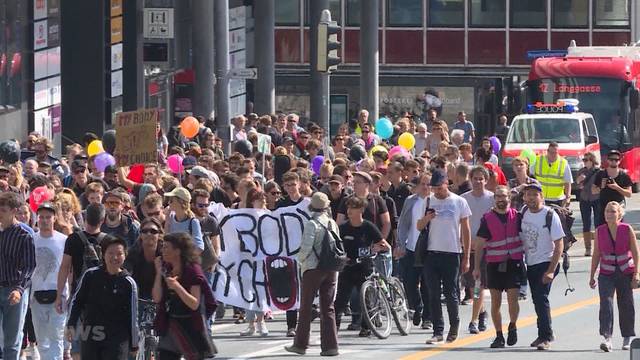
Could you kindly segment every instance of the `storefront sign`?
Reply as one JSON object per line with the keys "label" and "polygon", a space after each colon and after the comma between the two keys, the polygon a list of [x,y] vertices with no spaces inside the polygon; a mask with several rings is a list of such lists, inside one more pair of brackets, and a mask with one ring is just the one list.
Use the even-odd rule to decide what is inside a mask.
{"label": "storefront sign", "polygon": [[117,44],[111,46],[111,71],[114,71],[122,68],[123,66],[123,46],[122,42]]}
{"label": "storefront sign", "polygon": [[111,38],[111,44],[115,44],[123,41],[123,20],[122,16],[118,16],[120,17],[115,17],[111,19],[111,35],[110,40]]}
{"label": "storefront sign", "polygon": [[47,42],[49,47],[53,47],[61,45],[60,44],[60,23],[58,19],[54,18],[50,18],[47,23],[48,27],[48,37]]}
{"label": "storefront sign", "polygon": [[141,163],[154,163],[157,161],[156,132],[156,125],[158,117],[158,111],[155,109],[143,109],[138,111],[126,112],[122,112],[116,115],[115,123],[116,135],[116,152],[115,156],[118,166],[126,166]]}
{"label": "storefront sign", "polygon": [[47,6],[48,16],[51,17],[59,17],[60,11],[60,0],[47,0],[48,5]]}
{"label": "storefront sign", "polygon": [[45,48],[48,46],[48,32],[47,19],[42,21],[36,22],[34,24],[34,50],[37,50]]}
{"label": "storefront sign", "polygon": [[110,0],[110,16],[112,17],[121,16],[123,13],[123,1],[121,0]]}
{"label": "storefront sign", "polygon": [[47,17],[47,0],[33,0],[34,6],[34,20],[39,20]]}
{"label": "storefront sign", "polygon": [[111,73],[111,96],[112,98],[120,96],[123,94],[123,72],[122,70],[118,70]]}

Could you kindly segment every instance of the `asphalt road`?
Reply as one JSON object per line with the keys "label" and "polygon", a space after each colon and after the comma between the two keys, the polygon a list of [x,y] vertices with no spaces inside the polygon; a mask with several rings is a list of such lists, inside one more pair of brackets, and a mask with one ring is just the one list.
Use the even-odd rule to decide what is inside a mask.
{"label": "asphalt road", "polygon": [[[375,337],[359,338],[356,331],[339,330],[340,359],[399,359],[403,360],[434,359],[471,359],[476,360],[517,358],[517,360],[540,359],[584,360],[589,359],[629,359],[629,352],[621,350],[621,340],[616,316],[613,345],[614,351],[607,354],[599,350],[598,317],[599,301],[597,291],[588,287],[590,259],[583,256],[584,248],[582,242],[578,242],[570,251],[572,264],[568,274],[569,281],[576,291],[565,296],[567,282],[563,274],[559,275],[554,282],[550,300],[552,308],[553,326],[556,339],[549,351],[541,352],[529,347],[530,342],[536,338],[537,334],[535,313],[530,299],[520,302],[519,341],[515,346],[497,350],[488,348],[495,335],[495,330],[490,326],[488,330],[477,335],[470,335],[466,329],[470,318],[471,306],[460,306],[461,328],[457,342],[435,346],[426,345],[425,340],[432,335],[432,331],[413,328],[409,336],[402,336],[395,330],[387,340],[379,340]],[[214,326],[215,341],[220,351],[217,357],[223,359],[284,359],[298,356],[284,352],[283,347],[292,343],[292,338],[285,338],[286,328],[285,314],[281,313],[267,323],[270,333],[268,337],[241,338],[238,333],[247,326],[233,324],[230,310],[226,310],[228,315]],[[640,195],[635,195],[627,204],[628,212],[624,219],[638,229],[640,224],[640,209]],[[319,324],[316,320],[312,326],[312,343],[305,358],[319,358]],[[577,220],[573,230],[577,234],[581,233],[580,212],[576,211]],[[503,311],[503,319],[506,319],[506,302]],[[640,298],[640,292],[635,292],[636,299]],[[577,211],[577,202],[571,205]]]}

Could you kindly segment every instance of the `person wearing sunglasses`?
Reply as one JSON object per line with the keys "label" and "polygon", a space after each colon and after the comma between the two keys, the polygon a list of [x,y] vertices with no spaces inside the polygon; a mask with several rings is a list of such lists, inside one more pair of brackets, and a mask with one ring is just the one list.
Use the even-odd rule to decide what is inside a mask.
{"label": "person wearing sunglasses", "polygon": [[280,200],[282,196],[282,191],[278,184],[274,181],[270,181],[265,184],[264,189],[266,195],[267,205],[268,210],[274,210],[277,208],[277,204]]}
{"label": "person wearing sunglasses", "polygon": [[596,209],[598,202],[599,194],[592,193],[592,188],[595,180],[595,176],[599,171],[599,162],[593,152],[584,153],[582,161],[584,165],[578,172],[576,181],[580,191],[579,196],[580,210],[583,226],[583,237],[585,245],[585,256],[591,256],[592,242],[593,237],[592,228],[593,221],[592,212],[596,214]]}
{"label": "person wearing sunglasses", "polygon": [[161,244],[164,233],[162,225],[157,219],[149,217],[142,221],[141,226],[140,235],[135,246],[132,247],[127,256],[123,267],[129,272],[135,281],[138,289],[140,299],[151,299],[153,286],[155,277],[155,258],[161,255]]}
{"label": "person wearing sunglasses", "polygon": [[599,194],[599,202],[595,214],[595,227],[599,226],[605,223],[604,212],[606,206],[609,202],[614,201],[625,205],[625,198],[630,198],[632,193],[631,188],[632,182],[628,174],[620,169],[621,153],[617,150],[611,150],[608,154],[607,158],[608,162],[606,168],[601,170],[596,174],[592,190],[593,194]]}

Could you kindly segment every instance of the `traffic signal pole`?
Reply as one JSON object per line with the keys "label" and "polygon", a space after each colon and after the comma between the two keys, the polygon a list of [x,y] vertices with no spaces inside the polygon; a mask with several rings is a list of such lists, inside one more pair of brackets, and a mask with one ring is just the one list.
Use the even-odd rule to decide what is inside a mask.
{"label": "traffic signal pole", "polygon": [[230,92],[229,85],[229,5],[228,0],[214,0],[214,22],[215,54],[215,72],[216,76],[215,97],[217,135],[222,139],[225,154],[230,154],[230,147],[231,137],[230,126],[229,103]]}
{"label": "traffic signal pole", "polygon": [[275,113],[275,13],[275,0],[259,0],[254,2],[255,6],[255,40],[257,51],[255,51],[256,64],[258,68],[258,78],[255,82],[255,111],[259,114],[271,114]]}
{"label": "traffic signal pole", "polygon": [[329,129],[328,125],[329,111],[328,107],[329,101],[329,74],[318,71],[318,28],[321,18],[323,10],[329,9],[329,0],[309,0],[310,11],[311,31],[310,37],[311,41],[310,54],[310,70],[311,78],[310,101],[310,120],[317,123],[324,128],[327,133]]}
{"label": "traffic signal pole", "polygon": [[375,122],[379,116],[379,47],[378,36],[379,8],[376,1],[372,6],[372,2],[365,0],[360,0],[361,12],[360,51],[360,99],[361,107],[368,110],[370,122]]}

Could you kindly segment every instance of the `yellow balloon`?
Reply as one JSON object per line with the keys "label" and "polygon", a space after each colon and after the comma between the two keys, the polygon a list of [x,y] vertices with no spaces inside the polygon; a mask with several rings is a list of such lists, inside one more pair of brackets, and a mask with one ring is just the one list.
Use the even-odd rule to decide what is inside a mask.
{"label": "yellow balloon", "polygon": [[379,152],[383,152],[388,153],[388,149],[381,145],[377,145],[370,149],[369,154],[371,156],[373,156],[374,153]]}
{"label": "yellow balloon", "polygon": [[415,145],[415,139],[413,135],[409,133],[405,132],[405,133],[401,134],[399,138],[398,139],[398,144],[407,150],[411,150]]}
{"label": "yellow balloon", "polygon": [[103,147],[102,141],[99,140],[95,140],[91,142],[87,148],[87,155],[90,157],[97,155],[104,152],[105,151]]}

